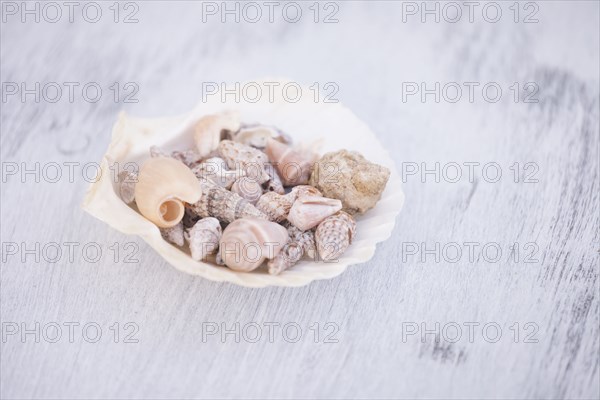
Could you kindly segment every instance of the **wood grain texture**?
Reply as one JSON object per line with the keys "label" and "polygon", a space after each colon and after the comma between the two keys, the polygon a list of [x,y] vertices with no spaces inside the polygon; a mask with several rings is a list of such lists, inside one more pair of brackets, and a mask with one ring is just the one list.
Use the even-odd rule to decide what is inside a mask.
{"label": "wood grain texture", "polygon": [[[503,17],[497,24],[487,23],[477,13],[475,23],[420,22],[418,16],[403,23],[401,2],[339,2],[338,24],[313,23],[309,3],[302,3],[304,15],[300,22],[221,23],[217,16],[202,24],[202,5],[196,2],[139,2],[138,24],[113,23],[110,2],[102,3],[103,19],[94,25],[79,18],[73,23],[22,22],[12,17],[1,23],[1,79],[3,83],[96,82],[104,89],[101,100],[93,104],[78,96],[53,103],[10,95],[2,101],[0,150],[3,166],[76,162],[73,183],[64,175],[56,184],[30,176],[3,176],[1,200],[2,241],[1,306],[2,327],[0,397],[8,398],[600,398],[599,219],[599,7],[597,2],[538,2],[537,24],[514,23],[509,2],[502,2]],[[110,139],[109,132],[119,110],[145,117],[175,115],[185,112],[201,99],[202,82],[246,81],[267,76],[285,76],[306,84],[334,82],[339,86],[338,98],[371,126],[402,170],[410,165],[499,164],[503,177],[494,183],[478,168],[470,180],[465,167],[457,182],[418,175],[406,176],[406,203],[391,239],[381,245],[371,262],[351,267],[340,277],[298,288],[247,289],[182,275],[168,265],[139,239],[121,235],[79,210],[87,185],[80,166],[100,160]],[[464,97],[456,103],[401,96],[406,82],[429,83],[497,82],[504,92],[497,104]],[[80,242],[72,262],[66,253],[56,263],[6,253],[6,242],[22,245]],[[255,343],[232,335],[203,337],[209,326],[232,329],[237,322],[253,338],[253,322],[262,327],[262,337]],[[109,86],[133,81],[139,86],[138,103],[115,102]],[[523,103],[525,91],[516,103],[510,88],[513,83],[537,83],[537,103]],[[302,328],[302,338],[294,344],[285,340],[280,327],[291,322]],[[82,335],[81,326],[96,322],[103,331],[99,342],[91,343]],[[104,250],[98,263],[82,257],[81,246],[95,242]],[[33,328],[40,322],[39,344],[33,335],[5,335],[10,326]],[[414,244],[433,250],[437,244],[449,252],[436,261],[435,254],[411,253]],[[503,250],[497,262],[480,249],[489,242]],[[136,343],[124,343],[127,322],[137,324]],[[125,263],[129,242],[138,244],[137,263]],[[62,326],[62,336],[55,344],[46,339],[43,331],[53,337],[52,322]],[[523,183],[533,170],[522,166],[534,162],[536,183]],[[494,324],[483,336],[482,327],[494,323],[503,331],[496,344]],[[336,343],[324,343],[326,334],[337,326]],[[79,323],[71,343],[65,323]],[[267,323],[280,323],[271,344]],[[454,242],[464,251],[458,261],[452,262]],[[472,258],[463,243],[479,243]],[[116,263],[109,247],[116,242],[120,250]],[[510,166],[520,162],[518,183]],[[120,323],[118,343],[110,327]],[[317,344],[314,338],[314,323],[320,324]],[[455,325],[461,327],[462,335],[454,341]],[[468,324],[474,327],[473,341],[468,339]],[[420,333],[407,335],[416,325]]]}

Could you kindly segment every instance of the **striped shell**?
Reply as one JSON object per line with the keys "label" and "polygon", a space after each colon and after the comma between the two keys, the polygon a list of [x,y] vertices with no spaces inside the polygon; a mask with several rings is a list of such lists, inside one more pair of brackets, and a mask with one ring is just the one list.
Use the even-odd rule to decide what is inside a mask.
{"label": "striped shell", "polygon": [[261,196],[256,204],[256,208],[265,213],[270,221],[277,222],[282,222],[286,219],[293,204],[298,194],[294,191],[293,191],[285,195],[281,195],[275,192],[267,192]]}
{"label": "striped shell", "polygon": [[315,233],[315,238],[316,244],[320,258],[325,261],[337,260],[346,250],[351,243],[356,230],[356,222],[349,214],[343,211],[339,212],[327,218],[320,223]]}
{"label": "striped shell", "polygon": [[255,204],[262,195],[263,193],[262,186],[254,180],[248,177],[242,177],[234,182],[231,188],[231,191],[237,194],[252,204]]}
{"label": "striped shell", "polygon": [[236,271],[249,272],[259,267],[265,260],[274,258],[288,241],[288,231],[282,226],[273,222],[252,218],[243,218],[235,221],[226,227],[221,238],[219,250],[220,259],[224,262],[226,266]]}

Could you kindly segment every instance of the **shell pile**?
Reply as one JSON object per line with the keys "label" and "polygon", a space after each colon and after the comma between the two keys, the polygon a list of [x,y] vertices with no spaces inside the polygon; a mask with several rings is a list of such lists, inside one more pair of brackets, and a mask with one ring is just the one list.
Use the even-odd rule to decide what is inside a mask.
{"label": "shell pile", "polygon": [[240,123],[238,114],[230,111],[202,117],[194,127],[194,148],[168,152],[154,146],[150,150],[150,156],[137,173],[122,171],[119,175],[117,191],[125,203],[136,207],[143,216],[158,227],[164,239],[185,251],[196,261],[206,260],[212,256],[216,263],[240,272],[249,272],[266,265],[269,274],[277,275],[292,267],[303,258],[331,262],[339,258],[351,244],[356,231],[354,215],[361,214],[374,207],[386,186],[390,173],[387,168],[370,162],[358,153],[342,150],[319,157],[316,153],[293,145],[289,136],[277,128],[266,125]]}

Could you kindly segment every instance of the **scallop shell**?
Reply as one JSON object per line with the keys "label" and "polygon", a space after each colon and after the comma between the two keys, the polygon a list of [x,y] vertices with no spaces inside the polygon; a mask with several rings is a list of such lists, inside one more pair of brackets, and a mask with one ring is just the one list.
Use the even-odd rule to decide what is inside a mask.
{"label": "scallop shell", "polygon": [[265,152],[272,164],[276,167],[282,182],[286,186],[302,185],[308,183],[309,178],[314,164],[317,158],[316,154],[307,151],[301,152],[290,147],[273,139],[268,139]]}
{"label": "scallop shell", "polygon": [[206,157],[218,147],[219,143],[227,134],[227,132],[235,132],[240,128],[239,115],[233,112],[224,112],[206,116],[201,118],[195,126],[194,139],[198,153],[202,157]]}
{"label": "scallop shell", "polygon": [[168,228],[177,225],[184,215],[184,206],[183,202],[194,203],[199,200],[202,193],[196,177],[183,163],[172,158],[163,157],[149,158],[141,167],[138,177],[138,181],[135,186],[135,195],[136,203],[141,214],[161,228]]}
{"label": "scallop shell", "polygon": [[230,189],[234,182],[247,174],[243,171],[238,169],[236,170],[228,170],[227,163],[221,158],[217,157],[213,157],[206,160],[192,168],[193,173],[199,178],[204,178],[209,180],[218,185],[227,189]]}
{"label": "scallop shell", "polygon": [[288,241],[288,234],[286,229],[281,225],[271,222],[263,220],[251,218],[244,218],[235,221],[226,227],[220,240],[219,253],[222,260],[227,267],[236,271],[249,272],[259,267],[265,260],[274,258]]}
{"label": "scallop shell", "polygon": [[293,204],[287,217],[288,221],[302,231],[305,231],[316,226],[326,218],[334,214],[343,208],[340,200],[327,198],[318,196],[304,196],[298,198]]}
{"label": "scallop shell", "polygon": [[240,168],[245,171],[246,175],[254,179],[261,184],[271,179],[265,170],[265,166],[268,162],[267,156],[261,151],[246,145],[228,140],[224,140],[219,143],[218,148],[219,155],[225,160],[229,168],[234,170]]}
{"label": "scallop shell", "polygon": [[[85,211],[118,231],[128,235],[136,235],[157,253],[154,257],[150,252],[145,255],[151,261],[162,257],[171,266],[184,273],[219,282],[227,282],[246,287],[282,286],[293,287],[305,285],[315,280],[330,279],[342,273],[349,265],[367,263],[376,251],[376,244],[390,237],[404,201],[401,178],[388,150],[382,145],[372,130],[351,111],[340,103],[314,102],[313,96],[302,96],[298,102],[292,104],[283,97],[280,90],[275,90],[274,99],[264,95],[257,103],[235,102],[232,96],[228,96],[224,104],[219,96],[211,96],[188,113],[168,118],[142,118],[122,113],[115,120],[108,150],[98,161],[101,171],[99,178],[90,185],[82,205]],[[278,275],[269,275],[266,269],[259,269],[249,273],[236,272],[228,268],[223,268],[209,261],[195,261],[187,253],[165,241],[156,226],[144,217],[133,207],[128,206],[119,196],[119,187],[113,176],[115,164],[123,165],[128,162],[140,163],[148,157],[148,148],[153,145],[186,149],[193,144],[194,127],[198,120],[208,114],[216,114],[226,109],[234,109],[240,112],[240,120],[265,122],[279,127],[288,132],[293,132],[294,140],[299,143],[310,143],[320,138],[324,138],[320,152],[324,153],[338,150],[342,148],[359,151],[366,157],[391,170],[391,175],[381,198],[375,207],[357,219],[358,230],[352,244],[336,262],[330,263],[303,258],[291,268]],[[282,87],[292,81],[268,78],[263,81],[253,81],[262,85],[274,82]],[[366,264],[355,270],[365,274],[371,273],[370,265]],[[302,93],[311,93],[309,87],[302,87]],[[235,85],[227,85],[227,89],[235,89]],[[105,132],[106,137],[110,137],[112,132]]]}
{"label": "scallop shell", "polygon": [[189,244],[191,255],[192,258],[197,261],[204,260],[209,254],[213,254],[217,252],[222,234],[222,229],[218,219],[211,217],[207,217],[196,222],[194,226],[185,232],[185,239]]}
{"label": "scallop shell", "polygon": [[252,217],[266,220],[269,218],[265,214],[237,194],[229,191],[205,179],[200,179],[199,183],[202,193],[200,199],[195,203],[190,205],[191,210],[201,217],[215,217],[220,221],[226,223],[230,223],[238,219]]}
{"label": "scallop shell", "polygon": [[328,261],[337,260],[346,250],[351,243],[356,231],[356,223],[352,216],[342,210],[336,214],[329,217],[320,223],[315,233],[315,239],[319,255],[323,261]]}
{"label": "scallop shell", "polygon": [[282,222],[286,219],[293,204],[297,197],[297,192],[293,191],[285,195],[281,195],[275,192],[267,192],[260,197],[256,204],[257,209],[258,209],[267,215],[269,220],[275,222]]}
{"label": "scallop shell", "polygon": [[255,204],[263,194],[262,186],[252,179],[248,177],[243,177],[235,181],[231,188],[232,192],[237,194],[252,204]]}

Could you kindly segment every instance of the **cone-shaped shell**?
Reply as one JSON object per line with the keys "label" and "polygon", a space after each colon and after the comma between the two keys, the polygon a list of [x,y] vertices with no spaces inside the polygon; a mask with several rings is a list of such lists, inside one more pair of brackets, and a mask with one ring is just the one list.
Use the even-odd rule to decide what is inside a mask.
{"label": "cone-shaped shell", "polygon": [[223,132],[234,132],[240,129],[240,125],[239,116],[235,113],[227,112],[205,116],[199,120],[195,127],[194,138],[197,150],[200,157],[205,157],[218,148],[219,143],[224,137]]}
{"label": "cone-shaped shell", "polygon": [[300,152],[276,140],[269,138],[265,150],[270,162],[274,164],[278,172],[282,182],[286,186],[304,185],[308,182],[313,166],[316,160],[316,155],[306,152]]}
{"label": "cone-shaped shell", "polygon": [[337,260],[346,250],[351,243],[356,231],[356,222],[348,213],[341,211],[331,216],[320,223],[315,233],[315,240],[319,254],[322,260],[327,261]]}
{"label": "cone-shaped shell", "polygon": [[248,272],[258,268],[265,260],[274,258],[288,241],[289,237],[286,228],[276,223],[264,220],[251,218],[245,218],[236,220],[227,226],[223,233],[220,242],[219,252],[221,260],[230,268],[236,271]]}
{"label": "cone-shaped shell", "polygon": [[287,217],[288,221],[303,232],[316,226],[326,218],[334,214],[342,209],[342,204],[340,200],[314,196],[304,196],[295,201]]}
{"label": "cone-shaped shell", "polygon": [[188,167],[180,161],[166,157],[155,157],[147,160],[141,168],[135,188],[135,197],[138,208],[143,216],[161,228],[168,228],[177,225],[182,219],[185,211],[183,202],[194,203],[198,201],[202,193],[198,180]]}

